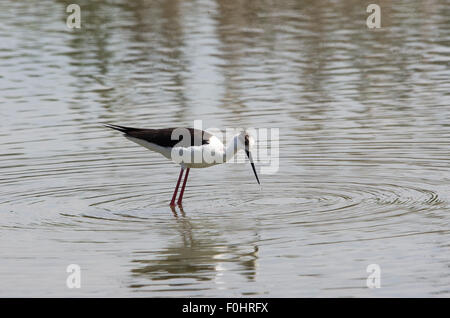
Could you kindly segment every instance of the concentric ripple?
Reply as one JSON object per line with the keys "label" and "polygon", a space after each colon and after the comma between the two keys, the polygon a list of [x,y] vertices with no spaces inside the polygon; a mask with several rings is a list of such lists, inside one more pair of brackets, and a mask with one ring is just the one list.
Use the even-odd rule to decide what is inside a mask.
{"label": "concentric ripple", "polygon": [[[421,1],[402,1],[383,4],[383,26],[379,31],[365,28],[365,8],[355,1],[310,2],[282,1],[91,1],[82,7],[82,30],[70,30],[65,26],[66,12],[61,1],[47,1],[36,6],[27,1],[0,1],[1,40],[0,63],[0,296],[154,296],[207,297],[424,296],[449,296],[450,136],[449,1],[431,1],[424,10]],[[274,158],[275,174],[260,174],[261,187],[256,183],[249,164],[230,164],[191,171],[182,207],[168,208],[179,170],[175,164],[126,140],[119,133],[103,128],[103,122],[153,128],[191,126],[201,118],[204,128],[279,128],[279,158]],[[66,289],[67,264],[79,264],[84,275],[81,290]],[[374,263],[382,266],[382,289],[368,289],[366,267]]]}

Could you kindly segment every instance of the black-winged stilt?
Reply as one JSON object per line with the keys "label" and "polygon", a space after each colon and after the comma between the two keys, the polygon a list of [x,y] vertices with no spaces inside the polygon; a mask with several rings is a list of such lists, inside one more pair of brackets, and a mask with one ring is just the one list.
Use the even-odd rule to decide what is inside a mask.
{"label": "black-winged stilt", "polygon": [[[181,205],[184,192],[189,174],[190,168],[203,168],[218,164],[223,163],[232,158],[236,153],[240,149],[244,150],[249,159],[258,184],[260,184],[252,157],[250,152],[250,148],[254,143],[253,137],[244,131],[235,136],[226,148],[221,141],[215,136],[205,131],[191,128],[142,129],[109,124],[105,124],[105,126],[122,132],[126,138],[153,151],[157,152],[169,159],[173,160],[181,165],[181,169],[179,175],[171,201],[169,206],[174,206],[177,194],[184,171],[186,169],[186,174],[181,189],[177,204]],[[177,160],[173,157],[178,155]]]}

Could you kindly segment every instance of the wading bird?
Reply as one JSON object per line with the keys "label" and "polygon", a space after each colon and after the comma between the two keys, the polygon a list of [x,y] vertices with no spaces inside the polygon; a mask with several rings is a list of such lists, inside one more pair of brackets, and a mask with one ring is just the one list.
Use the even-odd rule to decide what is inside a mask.
{"label": "wading bird", "polygon": [[258,184],[260,184],[250,150],[254,143],[253,137],[244,131],[235,136],[226,147],[223,144],[217,137],[205,131],[191,128],[142,129],[109,124],[105,124],[105,126],[122,132],[126,138],[153,151],[157,152],[181,165],[181,169],[170,204],[170,206],[175,206],[175,201],[183,174],[186,169],[186,173],[177,203],[181,205],[186,184],[190,168],[204,168],[225,162],[233,157],[240,149],[244,150],[250,162]]}

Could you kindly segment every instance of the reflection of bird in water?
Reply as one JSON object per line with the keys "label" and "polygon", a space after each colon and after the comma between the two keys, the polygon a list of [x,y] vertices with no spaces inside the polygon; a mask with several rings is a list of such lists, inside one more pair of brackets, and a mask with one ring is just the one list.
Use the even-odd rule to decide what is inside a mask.
{"label": "reflection of bird in water", "polygon": [[[188,218],[183,208],[179,207],[180,211],[178,213],[173,206],[172,208],[175,218],[177,231],[181,239],[178,243],[173,243],[164,249],[157,252],[158,257],[154,259],[155,251],[143,252],[136,253],[135,255],[139,255],[139,259],[135,259],[131,262],[140,266],[132,269],[133,276],[148,278],[154,281],[172,281],[175,285],[177,279],[183,279],[190,278],[200,281],[205,281],[221,279],[221,275],[229,267],[225,264],[235,264],[239,265],[237,271],[250,280],[254,279],[256,275],[256,264],[258,256],[258,248],[254,243],[244,244],[229,244],[224,240],[214,231],[209,230],[205,231],[211,224],[204,224],[204,220],[195,220],[203,224],[196,224]],[[143,287],[148,286],[145,284],[135,284],[130,287]],[[151,283],[150,287],[155,285]],[[172,230],[170,235],[173,236]],[[147,254],[147,258],[143,257]]]}
{"label": "reflection of bird in water", "polygon": [[[177,203],[178,205],[182,205],[182,200],[188,177],[190,168],[204,168],[225,162],[233,157],[239,149],[244,150],[249,159],[258,184],[259,180],[251,154],[250,149],[254,142],[253,137],[244,131],[234,137],[227,147],[215,136],[202,130],[187,128],[144,129],[128,127],[107,124],[104,126],[123,132],[126,138],[153,151],[160,153],[169,159],[176,161],[173,155],[181,153],[180,158],[177,158],[176,162],[180,164],[181,168],[177,183],[170,203],[171,207],[175,205],[175,201],[184,171],[186,170],[186,173]],[[207,152],[208,156],[204,155]]]}
{"label": "reflection of bird in water", "polygon": [[[176,211],[175,206],[170,206],[170,207],[175,218],[178,218],[178,215]],[[182,206],[181,205],[179,206],[180,212],[182,217],[185,218],[186,216],[186,215]]]}

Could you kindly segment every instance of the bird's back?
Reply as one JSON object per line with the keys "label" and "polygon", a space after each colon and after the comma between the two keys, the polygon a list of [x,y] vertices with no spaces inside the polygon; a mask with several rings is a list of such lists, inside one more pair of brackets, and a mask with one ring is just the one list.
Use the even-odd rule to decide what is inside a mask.
{"label": "bird's back", "polygon": [[202,130],[190,128],[174,128],[152,129],[147,129],[128,127],[108,124],[107,127],[123,132],[126,137],[130,137],[154,144],[160,147],[169,148],[176,146],[182,147],[199,146],[204,145],[209,143],[209,139],[214,136],[209,133]]}

